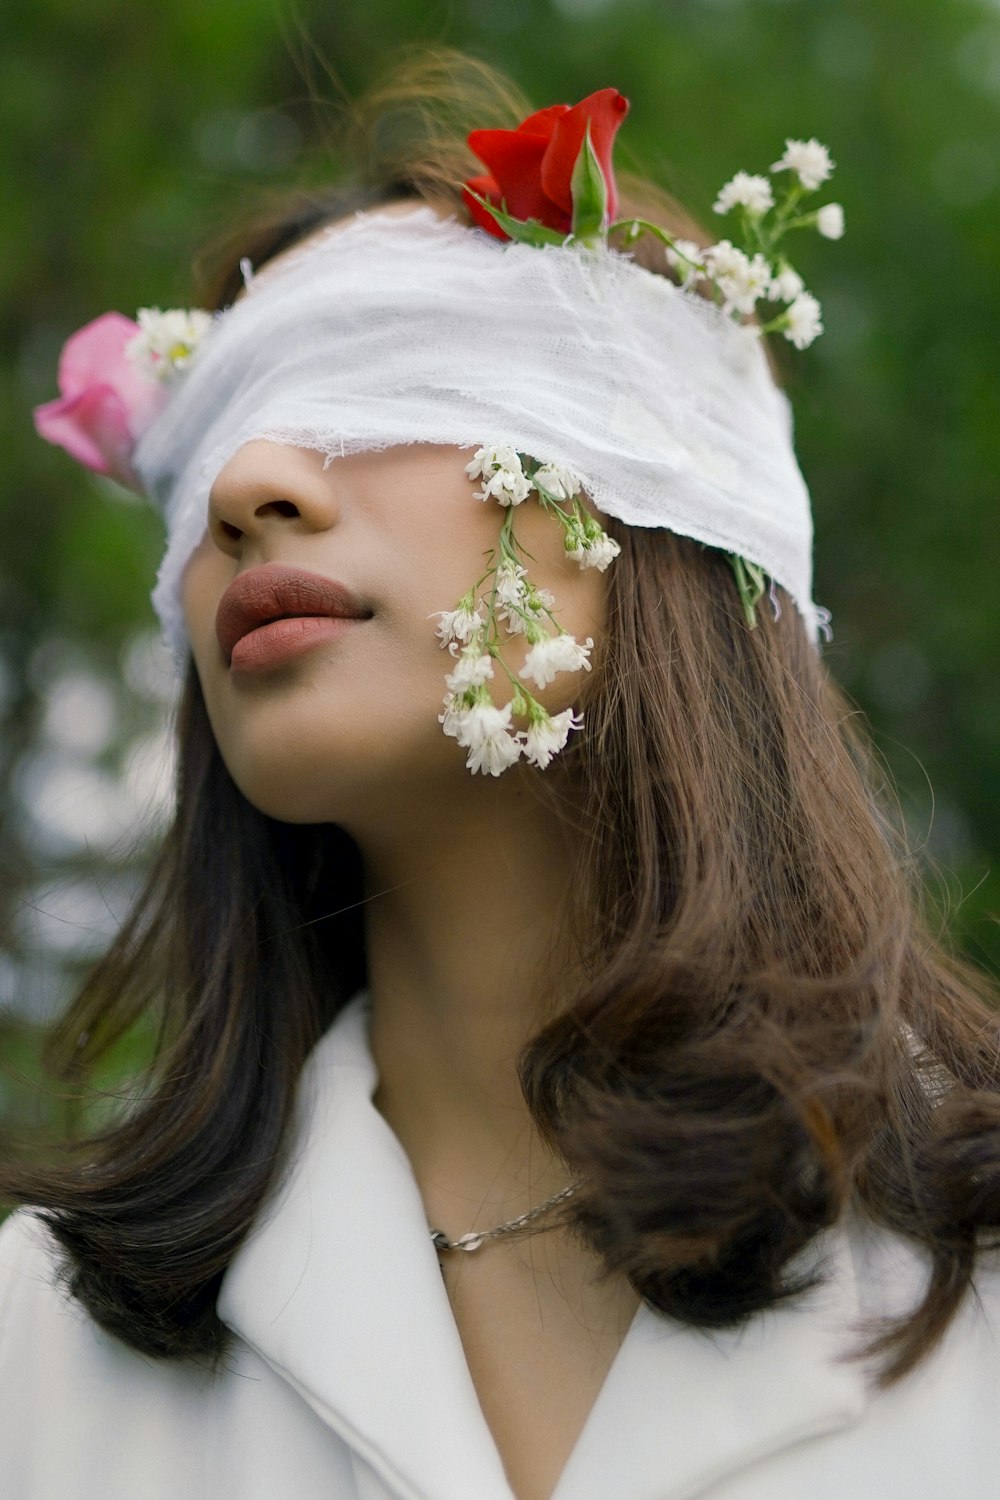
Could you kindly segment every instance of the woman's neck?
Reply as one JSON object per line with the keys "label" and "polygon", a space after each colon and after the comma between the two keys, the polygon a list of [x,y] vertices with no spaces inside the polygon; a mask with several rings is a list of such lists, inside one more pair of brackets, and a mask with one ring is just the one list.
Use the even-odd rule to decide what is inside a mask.
{"label": "woman's neck", "polygon": [[564,823],[535,799],[486,796],[447,816],[428,820],[417,838],[412,831],[374,852],[366,846],[367,932],[373,1050],[380,1080],[375,1102],[408,1153],[430,1213],[447,1233],[513,1217],[569,1181],[566,1168],[542,1145],[526,1107],[517,1076],[517,1056],[532,1033],[571,998],[579,969],[569,944],[565,907],[579,865]]}

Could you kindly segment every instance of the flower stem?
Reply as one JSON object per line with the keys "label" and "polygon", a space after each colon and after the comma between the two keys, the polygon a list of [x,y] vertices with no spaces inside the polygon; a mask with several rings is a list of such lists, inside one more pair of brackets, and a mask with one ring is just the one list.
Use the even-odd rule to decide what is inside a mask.
{"label": "flower stem", "polygon": [[[496,607],[498,584],[497,573],[499,568],[495,566],[492,570],[492,585],[487,610],[486,630],[487,634],[486,643],[487,650],[492,657],[499,660],[499,633],[496,623]],[[506,511],[499,537],[499,549],[501,557],[517,561],[517,556],[513,541],[513,507],[509,506]],[[484,577],[489,576],[489,571]]]}
{"label": "flower stem", "polygon": [[766,576],[761,566],[749,562],[738,554],[728,552],[727,557],[733,569],[745,615],[749,628],[753,629],[757,627],[756,610],[757,604],[766,591]]}

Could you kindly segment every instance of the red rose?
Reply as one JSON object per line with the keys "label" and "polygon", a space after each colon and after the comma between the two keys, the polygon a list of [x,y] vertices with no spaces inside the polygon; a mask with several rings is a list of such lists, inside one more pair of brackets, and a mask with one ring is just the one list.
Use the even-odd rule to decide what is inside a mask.
{"label": "red rose", "polygon": [[617,211],[617,195],[611,161],[614,137],[629,108],[628,101],[615,89],[607,88],[594,93],[572,107],[565,104],[550,106],[528,117],[514,130],[475,130],[468,135],[468,145],[486,166],[489,174],[467,180],[462,196],[475,222],[500,239],[510,238],[468,190],[472,190],[500,208],[506,201],[506,211],[518,220],[534,219],[549,228],[568,236],[572,226],[571,176],[589,123],[592,143],[608,187],[608,217],[613,220]]}

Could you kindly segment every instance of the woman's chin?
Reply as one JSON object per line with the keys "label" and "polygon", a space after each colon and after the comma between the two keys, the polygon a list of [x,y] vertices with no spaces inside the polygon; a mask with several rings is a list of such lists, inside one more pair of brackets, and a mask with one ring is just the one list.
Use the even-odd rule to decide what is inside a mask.
{"label": "woman's chin", "polygon": [[232,779],[246,800],[263,815],[290,824],[337,824],[359,834],[367,824],[383,828],[387,819],[411,821],[423,806],[429,811],[455,799],[470,778],[465,762],[465,752],[442,735],[425,729],[418,743],[398,748],[373,736],[356,746],[328,745],[315,749],[301,743],[286,745],[283,755],[254,757],[245,740],[232,756],[222,752]]}

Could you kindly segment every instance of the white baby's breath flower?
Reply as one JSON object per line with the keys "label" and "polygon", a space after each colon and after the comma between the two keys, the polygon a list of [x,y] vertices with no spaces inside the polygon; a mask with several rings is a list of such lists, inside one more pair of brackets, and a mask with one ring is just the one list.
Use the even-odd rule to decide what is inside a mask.
{"label": "white baby's breath flower", "polygon": [[509,560],[504,560],[496,571],[496,593],[499,603],[504,607],[522,604],[525,594],[525,587],[523,580],[527,572],[524,567]]}
{"label": "white baby's breath flower", "polygon": [[484,478],[482,490],[475,492],[475,497],[484,501],[494,497],[501,505],[507,506],[521,504],[532,491],[532,482],[526,477],[521,469],[498,468],[488,478]]}
{"label": "white baby's breath flower", "polygon": [[570,633],[561,632],[554,636],[548,636],[530,647],[519,675],[535,682],[539,688],[544,688],[561,672],[585,669],[590,670],[589,654],[594,642],[590,637],[581,646]]}
{"label": "white baby's breath flower", "polygon": [[515,448],[509,445],[480,446],[473,458],[465,467],[465,471],[470,479],[482,477],[487,478],[498,468],[514,470],[521,470],[520,459]]}
{"label": "white baby's breath flower", "polygon": [[716,214],[726,214],[737,204],[744,205],[752,216],[760,216],[773,206],[774,201],[772,187],[766,177],[739,171],[722,188],[713,207]]}
{"label": "white baby's breath flower", "polygon": [[817,227],[820,234],[830,239],[836,240],[843,236],[845,224],[843,206],[835,202],[822,206],[817,213]]}
{"label": "white baby's breath flower", "polygon": [[533,482],[536,487],[543,488],[556,500],[570,500],[579,493],[582,482],[578,475],[568,467],[551,464],[544,464],[538,468],[533,476]]}
{"label": "white baby's breath flower", "polygon": [[773,276],[768,288],[768,295],[771,300],[781,300],[787,302],[794,300],[804,288],[804,280],[791,266],[786,264],[780,272]]}
{"label": "white baby's breath flower", "polygon": [[695,242],[687,239],[677,238],[674,246],[668,246],[666,250],[666,258],[669,265],[678,270],[681,276],[681,285],[686,289],[697,281],[703,273],[696,268],[703,261],[703,249]]}
{"label": "white baby's breath flower", "polygon": [[705,252],[710,274],[723,293],[725,300],[723,310],[727,314],[735,310],[745,314],[753,313],[756,302],[765,292],[771,280],[771,268],[764,254],[758,253],[751,260],[728,240],[723,240]]}
{"label": "white baby's breath flower", "polygon": [[485,740],[480,745],[470,749],[465,766],[474,773],[488,774],[497,777],[517,761],[522,751],[521,742],[507,731]]}
{"label": "white baby's breath flower", "polygon": [[125,345],[125,357],[145,374],[165,384],[171,383],[189,366],[202,339],[213,321],[211,313],[200,309],[177,309],[141,308],[136,315],[140,331]]}
{"label": "white baby's breath flower", "polygon": [[480,653],[477,647],[473,646],[463,651],[460,655],[453,670],[446,678],[446,683],[451,692],[457,695],[469,688],[481,686],[494,675],[492,660],[489,655]]}
{"label": "white baby's breath flower", "polygon": [[571,731],[579,730],[584,720],[570,708],[557,715],[533,718],[524,736],[524,755],[529,762],[542,769],[546,768],[556,753],[564,748]]}
{"label": "white baby's breath flower", "polygon": [[787,309],[788,326],[784,331],[786,337],[800,350],[807,347],[824,331],[821,319],[821,307],[819,301],[810,293],[803,291]]}
{"label": "white baby's breath flower", "polygon": [[595,568],[602,573],[619,554],[621,549],[619,543],[602,531],[600,536],[575,548],[567,554],[570,559],[577,562],[582,568]]}
{"label": "white baby's breath flower", "polygon": [[449,694],[443,699],[444,712],[438,715],[438,721],[442,726],[445,735],[457,739],[462,729],[463,722],[468,710],[461,700],[460,696]]}
{"label": "white baby's breath flower", "polygon": [[737,275],[741,274],[749,264],[748,259],[744,252],[734,245],[727,238],[705,249],[701,254],[711,276],[717,279],[722,276]]}
{"label": "white baby's breath flower", "polygon": [[436,631],[443,645],[456,641],[467,644],[483,626],[484,621],[478,610],[470,610],[460,605],[457,609],[450,611],[437,611],[440,618]]}
{"label": "white baby's breath flower", "polygon": [[487,739],[510,727],[512,710],[512,702],[502,707],[497,707],[485,697],[464,710],[459,742],[464,748],[476,748]]}
{"label": "white baby's breath flower", "polygon": [[485,501],[493,497],[505,506],[522,503],[531,492],[532,482],[525,476],[519,454],[511,445],[493,445],[479,448],[472,459],[465,467],[466,474],[473,479],[481,477],[483,481],[482,489],[475,492],[475,497]]}
{"label": "white baby's breath flower", "polygon": [[757,301],[765,294],[771,278],[771,267],[766,257],[761,253],[757,253],[749,263],[744,275],[736,281],[732,288],[726,292],[727,301],[723,311],[730,312],[734,306],[741,313],[753,313]]}
{"label": "white baby's breath flower", "polygon": [[828,149],[812,137],[808,142],[786,138],[786,147],[782,158],[771,165],[770,171],[792,170],[797,173],[802,186],[808,190],[814,190],[831,175],[835,164],[831,161]]}
{"label": "white baby's breath flower", "polygon": [[551,610],[555,604],[555,596],[546,588],[533,588],[523,596],[520,605],[520,613],[515,607],[498,609],[499,616],[506,621],[508,635],[524,634],[529,620],[538,618],[546,609]]}
{"label": "white baby's breath flower", "polygon": [[473,772],[498,776],[518,759],[522,750],[520,742],[510,731],[512,702],[500,708],[488,702],[480,702],[465,711],[456,737],[458,744],[469,750],[466,766]]}

